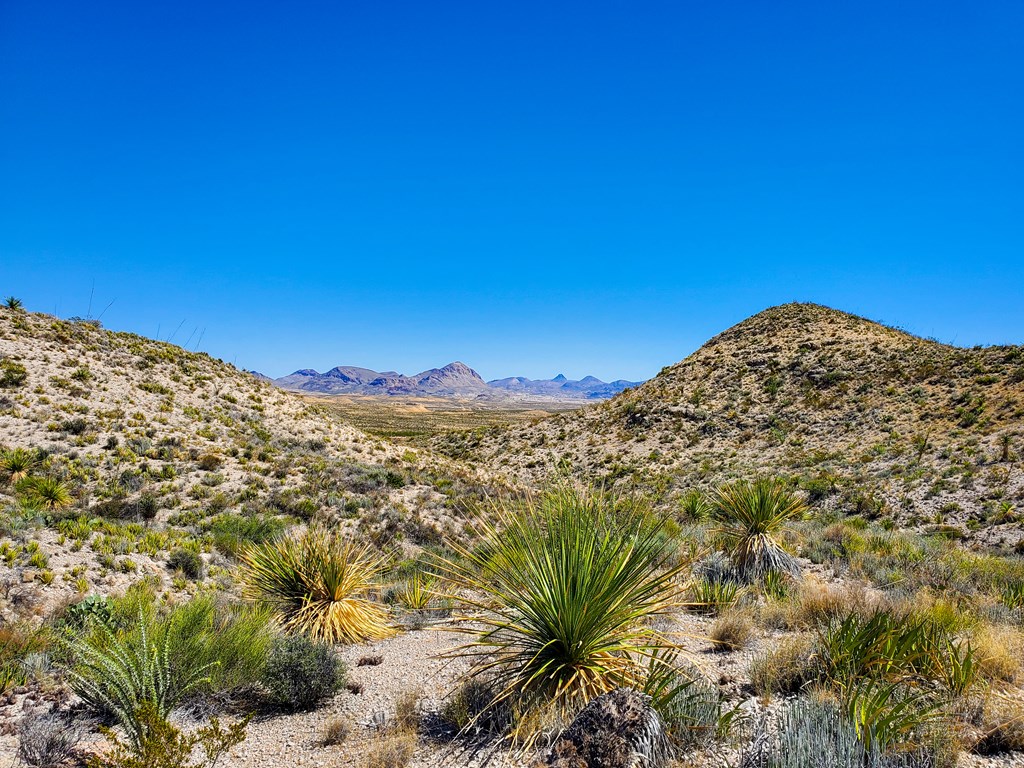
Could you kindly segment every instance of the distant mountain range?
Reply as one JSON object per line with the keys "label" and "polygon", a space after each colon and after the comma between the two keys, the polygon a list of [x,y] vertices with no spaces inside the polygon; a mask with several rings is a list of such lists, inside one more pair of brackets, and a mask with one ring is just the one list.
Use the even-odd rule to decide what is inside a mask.
{"label": "distant mountain range", "polygon": [[[523,377],[511,377],[487,382],[473,369],[461,362],[453,362],[441,368],[435,368],[410,376],[391,371],[381,372],[354,366],[338,366],[324,373],[307,368],[271,381],[283,389],[325,394],[457,397],[487,399],[524,399],[591,400],[606,399],[640,383],[622,380],[607,383],[590,375],[580,380],[571,380],[560,374],[549,380],[533,380]],[[268,378],[257,372],[251,371],[258,378]]]}

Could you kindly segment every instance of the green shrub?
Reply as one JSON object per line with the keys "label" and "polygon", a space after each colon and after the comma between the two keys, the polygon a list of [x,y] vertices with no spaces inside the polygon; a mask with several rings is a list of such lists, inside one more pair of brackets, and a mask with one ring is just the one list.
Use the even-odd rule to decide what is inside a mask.
{"label": "green shrub", "polygon": [[[92,756],[87,764],[89,768],[213,768],[228,750],[244,741],[249,717],[222,729],[218,717],[211,718],[209,724],[188,735],[184,734],[161,714],[157,706],[147,701],[140,706],[136,715],[140,734],[139,740],[122,741],[117,734],[107,731],[111,744],[109,751]],[[198,753],[202,755],[197,763],[194,756]]]}
{"label": "green shrub", "polygon": [[262,515],[243,516],[235,514],[220,514],[208,521],[204,527],[211,536],[215,547],[224,554],[235,557],[248,545],[258,545],[278,539],[283,533],[288,523],[277,517]]}
{"label": "green shrub", "polygon": [[177,548],[168,555],[167,565],[170,570],[180,572],[190,579],[197,580],[202,578],[204,571],[204,563],[199,553],[191,549],[183,548]]}
{"label": "green shrub", "polygon": [[13,360],[6,358],[0,359],[0,388],[16,388],[24,385],[27,380],[28,375],[25,366]]}
{"label": "green shrub", "polygon": [[347,670],[329,645],[312,641],[300,635],[277,638],[271,649],[264,674],[263,681],[272,699],[280,705],[293,710],[310,709],[338,692],[344,684]]}
{"label": "green shrub", "polygon": [[170,635],[171,661],[173,670],[207,668],[208,680],[194,690],[196,695],[230,693],[258,686],[262,681],[268,657],[274,640],[270,611],[250,604],[229,601],[212,595],[203,595],[174,608],[171,613],[155,622],[155,632]]}

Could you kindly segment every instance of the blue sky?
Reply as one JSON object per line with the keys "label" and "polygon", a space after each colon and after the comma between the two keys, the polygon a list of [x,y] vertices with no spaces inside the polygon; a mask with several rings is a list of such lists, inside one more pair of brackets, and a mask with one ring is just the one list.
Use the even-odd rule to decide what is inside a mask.
{"label": "blue sky", "polygon": [[0,2],[0,293],[19,295],[31,309],[69,316],[91,312],[112,328],[185,340],[218,357],[274,375],[344,363],[412,372],[460,358],[489,378],[508,375],[645,378],[688,354],[713,334],[768,306],[791,300],[817,301],[958,344],[1024,342],[1024,3],[1008,2],[763,3],[723,2],[153,3],[5,0]]}

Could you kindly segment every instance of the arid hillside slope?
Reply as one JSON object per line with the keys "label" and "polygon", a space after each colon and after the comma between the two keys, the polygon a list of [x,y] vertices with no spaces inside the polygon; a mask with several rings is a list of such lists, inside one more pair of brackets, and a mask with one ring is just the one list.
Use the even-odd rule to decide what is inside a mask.
{"label": "arid hillside slope", "polygon": [[956,524],[964,532],[984,529],[986,540],[1018,541],[1021,534],[1014,507],[1024,500],[1024,475],[1020,458],[1024,445],[1024,347],[958,348],[927,340],[845,313],[812,304],[789,304],[768,309],[718,335],[686,359],[663,370],[656,378],[607,402],[525,426],[437,437],[434,447],[453,456],[479,461],[514,476],[534,479],[569,470],[574,476],[668,489],[668,498],[688,487],[706,487],[729,478],[760,473],[790,475],[805,488],[816,504],[871,516],[890,516],[900,524]]}
{"label": "arid hillside slope", "polygon": [[[355,528],[385,549],[440,541],[443,531],[459,529],[451,508],[475,481],[446,460],[438,461],[355,430],[325,408],[208,356],[130,334],[107,331],[90,322],[61,320],[45,315],[0,308],[0,464],[7,462],[13,449],[24,449],[32,466],[23,471],[0,465],[0,534],[38,542],[44,556],[28,565],[28,550],[0,565],[0,580],[9,569],[14,580],[42,579],[49,591],[111,591],[135,580],[139,571],[170,580],[165,562],[171,550],[184,546],[200,552],[209,565],[228,565],[224,558],[254,536],[268,536],[297,521]],[[38,476],[58,484],[47,499],[18,479],[18,475]],[[80,546],[91,539],[93,552]]]}

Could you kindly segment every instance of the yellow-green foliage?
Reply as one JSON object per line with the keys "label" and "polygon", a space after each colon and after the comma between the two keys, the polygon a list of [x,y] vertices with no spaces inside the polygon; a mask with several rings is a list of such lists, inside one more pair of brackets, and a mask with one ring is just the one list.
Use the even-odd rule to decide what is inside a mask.
{"label": "yellow-green foliage", "polygon": [[341,642],[348,643],[382,638],[391,635],[386,609],[370,599],[374,581],[384,570],[388,558],[374,552],[369,544],[359,544],[338,533],[311,527],[303,535],[247,547],[241,556],[246,592],[249,597],[273,607],[287,630],[303,633],[314,639],[332,643]]}

